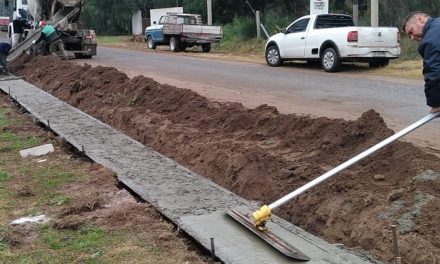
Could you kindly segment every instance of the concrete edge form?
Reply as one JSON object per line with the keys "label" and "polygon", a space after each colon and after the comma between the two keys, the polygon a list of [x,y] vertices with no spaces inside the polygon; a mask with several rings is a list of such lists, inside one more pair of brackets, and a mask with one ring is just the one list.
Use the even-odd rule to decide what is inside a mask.
{"label": "concrete edge form", "polygon": [[244,212],[250,212],[259,206],[255,203],[246,200],[162,155],[91,116],[86,114],[23,80],[5,80],[0,83],[0,88],[37,119],[94,161],[114,171],[117,175],[119,180],[156,208],[207,249],[211,249],[211,238],[215,238],[216,256],[226,263],[300,263],[323,264],[358,264],[380,263],[364,255],[326,242],[275,216],[268,226],[275,233],[313,259],[311,261],[303,262],[288,259],[257,238],[227,216],[225,212],[233,208],[239,208]]}

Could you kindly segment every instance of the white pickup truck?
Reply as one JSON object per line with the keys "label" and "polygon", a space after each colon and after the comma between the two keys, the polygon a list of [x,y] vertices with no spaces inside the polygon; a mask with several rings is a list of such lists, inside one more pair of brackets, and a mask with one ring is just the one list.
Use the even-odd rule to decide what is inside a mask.
{"label": "white pickup truck", "polygon": [[368,62],[370,67],[384,67],[388,65],[390,59],[398,58],[400,55],[400,34],[398,28],[388,27],[356,27],[351,17],[347,15],[337,14],[323,14],[319,15],[310,15],[302,17],[296,20],[281,32],[269,38],[266,44],[265,51],[265,56],[267,64],[271,66],[278,66],[282,65],[283,61],[292,60],[319,61],[326,72],[333,72],[338,70],[341,62],[346,61]]}

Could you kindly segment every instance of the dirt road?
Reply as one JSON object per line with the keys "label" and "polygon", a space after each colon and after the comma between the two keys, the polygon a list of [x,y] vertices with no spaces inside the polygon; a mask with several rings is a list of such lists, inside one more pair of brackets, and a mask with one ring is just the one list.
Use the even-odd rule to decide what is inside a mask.
{"label": "dirt road", "polygon": [[[295,113],[335,118],[356,119],[365,111],[372,109],[380,113],[391,129],[398,130],[412,123],[428,113],[428,109],[425,105],[422,81],[370,76],[363,70],[352,66],[344,68],[343,72],[337,73],[325,73],[316,66],[307,66],[296,64],[278,68],[273,68],[260,64],[205,59],[188,56],[188,53],[176,54],[165,52],[143,52],[101,47],[98,55],[91,60],[79,60],[75,62],[82,64],[100,65],[116,67],[131,77],[142,75],[152,78],[160,82],[183,88],[191,89],[202,95],[215,100],[240,102],[249,107],[255,107],[261,104],[275,105],[281,113]],[[440,123],[433,123],[408,136],[411,141],[419,145],[435,150],[440,150],[440,143],[434,140],[436,134],[440,128]]]}

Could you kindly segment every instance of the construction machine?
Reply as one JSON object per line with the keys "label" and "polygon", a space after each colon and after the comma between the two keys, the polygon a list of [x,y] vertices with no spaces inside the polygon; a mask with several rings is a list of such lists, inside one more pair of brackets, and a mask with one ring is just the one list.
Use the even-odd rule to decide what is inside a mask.
{"label": "construction machine", "polygon": [[[33,18],[33,22],[34,26],[38,25],[38,22],[43,20],[55,27],[60,35],[66,50],[70,57],[81,58],[90,58],[97,53],[96,35],[94,30],[88,29],[84,29],[79,22],[82,10],[85,4],[85,0],[27,0],[27,5],[29,16]],[[7,59],[9,62],[14,60],[19,57],[22,53],[28,50],[32,45],[32,41],[38,39],[41,33],[41,27],[28,32],[26,39],[22,42],[10,52]],[[15,0],[18,2],[23,0]]]}

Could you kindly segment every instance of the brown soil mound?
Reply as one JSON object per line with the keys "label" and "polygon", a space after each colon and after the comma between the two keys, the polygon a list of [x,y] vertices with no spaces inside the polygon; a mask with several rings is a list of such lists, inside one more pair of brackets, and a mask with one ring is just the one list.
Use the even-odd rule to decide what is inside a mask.
{"label": "brown soil mound", "polygon": [[6,243],[13,248],[19,248],[32,247],[32,245],[38,237],[37,233],[37,229],[35,225],[29,224],[22,225],[13,225],[9,226],[4,230],[2,230],[2,240]]}
{"label": "brown soil mound", "polygon": [[82,194],[82,195],[75,198],[75,202],[63,208],[63,210],[61,214],[63,216],[74,215],[79,214],[83,212],[91,212],[102,207],[104,203],[104,200],[102,196],[98,193],[91,193],[86,195]]}
{"label": "brown soil mound", "polygon": [[[149,78],[141,76],[130,79],[115,68],[80,66],[51,57],[22,57],[12,68],[15,74],[26,76],[27,80],[76,107],[96,117],[223,186],[246,198],[270,203],[373,145],[393,133],[386,125],[380,115],[373,110],[367,111],[356,121],[279,114],[276,108],[264,105],[248,110],[238,103],[220,103],[211,101],[189,90],[160,84]],[[397,222],[401,227],[401,250],[405,263],[435,263],[435,259],[440,259],[440,246],[437,238],[440,215],[439,208],[440,175],[435,172],[440,171],[439,159],[407,142],[398,142],[309,191],[280,209],[276,213],[311,232],[321,236],[327,240],[365,249],[384,260],[391,260],[392,245],[389,225]]]}

